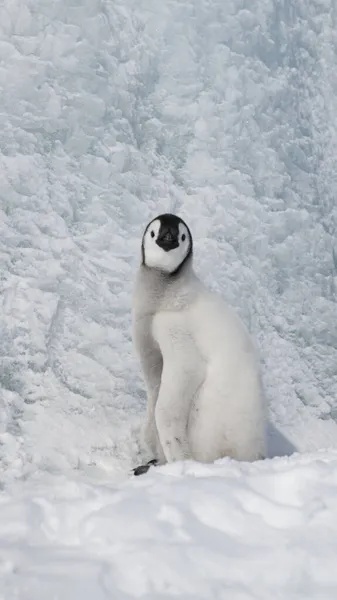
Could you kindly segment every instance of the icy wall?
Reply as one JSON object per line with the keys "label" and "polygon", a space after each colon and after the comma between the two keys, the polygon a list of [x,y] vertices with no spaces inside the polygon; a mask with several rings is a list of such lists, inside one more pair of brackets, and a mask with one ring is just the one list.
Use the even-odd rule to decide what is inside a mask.
{"label": "icy wall", "polygon": [[[130,292],[139,257],[139,241],[147,219],[166,209],[177,212],[188,220],[195,238],[195,266],[201,276],[239,310],[259,344],[272,422],[301,451],[337,445],[337,243],[337,12],[334,2],[326,0],[53,0],[4,0],[0,8],[0,211],[1,284],[0,435],[2,463],[11,478],[40,469],[100,468],[116,473],[133,464],[138,450],[135,432],[145,401],[138,365],[133,355],[130,334]],[[286,442],[272,434],[273,451],[286,451]]]}

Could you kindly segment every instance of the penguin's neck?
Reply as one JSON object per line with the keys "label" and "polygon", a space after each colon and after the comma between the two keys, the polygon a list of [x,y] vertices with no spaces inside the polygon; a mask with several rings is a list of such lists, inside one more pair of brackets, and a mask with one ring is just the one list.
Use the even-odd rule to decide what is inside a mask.
{"label": "penguin's neck", "polygon": [[141,312],[148,314],[154,313],[161,310],[182,310],[189,305],[194,296],[199,281],[193,270],[192,262],[190,259],[177,274],[168,274],[156,269],[141,265],[138,277],[138,284],[136,288],[137,303]]}

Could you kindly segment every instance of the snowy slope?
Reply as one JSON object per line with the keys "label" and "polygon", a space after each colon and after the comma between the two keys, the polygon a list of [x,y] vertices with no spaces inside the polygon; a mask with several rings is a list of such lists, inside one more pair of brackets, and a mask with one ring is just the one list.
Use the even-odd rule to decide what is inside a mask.
{"label": "snowy slope", "polygon": [[[105,567],[95,556],[109,555],[108,543],[93,518],[87,541],[71,529],[73,518],[106,506],[108,521],[114,520],[109,505],[126,493],[131,505],[120,516],[119,546],[125,549],[122,529],[138,506],[148,505],[153,485],[158,511],[169,491],[170,480],[159,474],[141,482],[122,483],[140,459],[137,431],[145,406],[144,388],[130,338],[130,295],[142,231],[149,218],[166,209],[186,217],[194,234],[196,267],[201,276],[237,308],[253,333],[260,350],[271,417],[271,455],[326,449],[324,468],[315,456],[271,461],[256,467],[232,466],[202,470],[210,504],[230,508],[232,468],[250,487],[250,473],[263,497],[259,472],[272,489],[280,471],[298,469],[301,488],[289,486],[284,505],[301,496],[291,528],[300,537],[312,512],[312,493],[323,508],[313,526],[313,538],[324,524],[327,560],[337,550],[334,542],[329,490],[320,489],[323,468],[334,487],[337,440],[337,352],[336,301],[337,279],[337,118],[337,17],[333,2],[313,0],[30,0],[4,0],[0,5],[0,235],[1,271],[0,464],[6,509],[0,515],[0,524],[7,529],[1,549],[7,588],[4,597],[28,600],[48,595],[41,581],[63,572],[64,590],[72,587],[72,576],[63,566],[69,551],[74,560],[74,580],[87,568],[90,597],[109,597],[98,582]],[[251,548],[260,536],[228,541],[229,555],[251,561],[252,580],[230,579],[227,571],[219,578],[233,586],[231,599],[269,598],[273,583],[263,589]],[[290,575],[288,598],[336,598],[336,580],[329,580],[332,591],[307,593],[305,568],[300,581]],[[207,548],[217,552],[217,538],[197,526],[192,564],[198,565]],[[325,580],[327,576],[309,544],[295,551],[300,571],[307,557]],[[285,556],[294,539],[276,535],[267,530],[266,555],[280,540]],[[128,589],[109,572],[107,590],[118,588],[123,599],[141,591]],[[209,598],[222,597],[216,586],[218,575],[212,570],[204,579]],[[252,515],[240,504],[237,510],[243,528],[255,527]],[[147,535],[144,529],[128,542],[138,553]],[[186,498],[189,482],[180,477],[177,492]],[[305,464],[309,464],[313,487],[307,486]],[[99,542],[93,554],[87,549],[96,535]],[[193,513],[187,505],[186,516],[193,531]],[[17,589],[15,573],[26,573]],[[149,531],[157,518],[147,513]],[[39,501],[51,514],[39,513]],[[220,490],[211,483],[219,474]],[[39,571],[43,556],[48,570]],[[198,479],[191,486],[199,495]]]}
{"label": "snowy slope", "polygon": [[188,600],[335,600],[337,587],[336,559],[337,549],[337,453],[321,454],[315,457],[307,455],[240,467],[230,460],[212,467],[193,464],[164,466],[161,470],[119,486],[86,483],[61,478],[47,490],[37,482],[14,497],[4,492],[0,502],[0,597],[9,600],[44,600],[49,597],[58,600],[126,600],[132,598],[155,600],[178,597]]}

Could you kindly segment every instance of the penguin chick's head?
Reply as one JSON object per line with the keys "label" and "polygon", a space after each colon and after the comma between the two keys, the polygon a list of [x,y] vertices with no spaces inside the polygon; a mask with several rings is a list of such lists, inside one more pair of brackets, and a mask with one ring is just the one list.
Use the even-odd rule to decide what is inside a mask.
{"label": "penguin chick's head", "polygon": [[142,253],[143,265],[170,274],[174,274],[178,272],[182,266],[192,254],[192,237],[189,228],[183,220],[174,214],[167,213],[160,215],[151,221],[147,226],[144,233],[142,243]]}

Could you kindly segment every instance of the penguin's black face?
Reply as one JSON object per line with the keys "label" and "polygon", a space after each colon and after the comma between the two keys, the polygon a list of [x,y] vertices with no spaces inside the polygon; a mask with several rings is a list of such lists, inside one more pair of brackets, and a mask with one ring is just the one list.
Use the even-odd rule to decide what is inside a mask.
{"label": "penguin's black face", "polygon": [[168,213],[159,216],[149,223],[144,232],[142,244],[143,264],[151,268],[157,269],[170,274],[176,273],[192,253],[192,237],[188,227],[184,221],[175,215]]}

